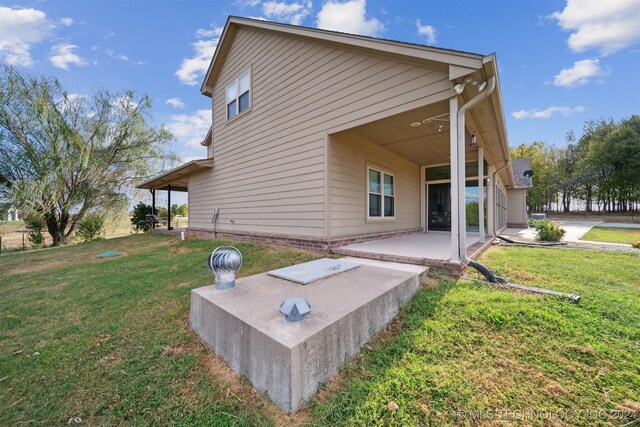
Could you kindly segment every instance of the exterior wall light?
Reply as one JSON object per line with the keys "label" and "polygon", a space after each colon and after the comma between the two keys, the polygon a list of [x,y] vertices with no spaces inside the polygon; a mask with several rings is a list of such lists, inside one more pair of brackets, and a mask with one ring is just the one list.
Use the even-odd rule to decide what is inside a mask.
{"label": "exterior wall light", "polygon": [[221,290],[232,289],[235,285],[236,272],[240,269],[243,259],[242,255],[239,250],[234,247],[228,246],[222,246],[215,249],[208,258],[207,264],[208,268],[214,275],[214,284],[216,289]]}

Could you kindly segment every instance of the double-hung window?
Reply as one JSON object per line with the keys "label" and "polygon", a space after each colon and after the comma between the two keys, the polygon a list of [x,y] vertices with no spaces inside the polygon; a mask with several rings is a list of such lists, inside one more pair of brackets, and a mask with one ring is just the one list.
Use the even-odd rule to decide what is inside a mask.
{"label": "double-hung window", "polygon": [[395,192],[394,175],[370,167],[369,166],[367,171],[368,179],[368,217],[373,219],[380,218],[395,218]]}
{"label": "double-hung window", "polygon": [[249,109],[251,101],[250,98],[250,93],[251,79],[250,70],[248,70],[226,88],[226,98],[227,118],[228,120]]}

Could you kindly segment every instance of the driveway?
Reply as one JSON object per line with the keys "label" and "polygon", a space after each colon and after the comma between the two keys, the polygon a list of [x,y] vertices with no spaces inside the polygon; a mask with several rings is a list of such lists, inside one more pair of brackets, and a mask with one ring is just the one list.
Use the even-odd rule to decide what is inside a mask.
{"label": "driveway", "polygon": [[[562,240],[566,242],[578,242],[582,236],[588,232],[592,228],[604,222],[603,221],[595,220],[553,220],[552,222],[559,224],[566,232]],[[534,228],[519,229],[509,228],[502,233],[506,235],[522,239],[535,240],[536,232]]]}
{"label": "driveway", "polygon": [[580,238],[585,234],[592,228],[603,223],[603,221],[597,220],[555,220],[551,221],[558,224],[567,231],[561,241],[574,242],[580,241]]}

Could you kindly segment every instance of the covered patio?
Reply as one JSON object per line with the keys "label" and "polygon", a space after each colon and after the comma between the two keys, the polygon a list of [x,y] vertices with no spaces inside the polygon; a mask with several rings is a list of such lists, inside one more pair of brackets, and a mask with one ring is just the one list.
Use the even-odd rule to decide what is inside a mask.
{"label": "covered patio", "polygon": [[[335,177],[332,196],[335,204],[331,231],[337,237],[369,231],[381,232],[398,231],[403,235],[395,237],[390,236],[359,243],[351,243],[332,249],[336,253],[351,256],[424,265],[458,266],[485,248],[493,235],[506,227],[506,192],[512,185],[512,176],[503,120],[494,77],[487,78],[479,72],[466,77],[460,85],[461,107],[456,98],[435,102],[331,134],[332,173]],[[362,200],[347,199],[365,185],[369,197],[377,197],[376,188],[359,180],[358,168],[364,164],[366,169],[382,170],[389,179],[389,190],[385,187],[384,201],[389,201],[389,217],[385,214],[372,219],[371,202],[362,207]],[[362,211],[367,212],[364,223],[356,223],[356,214],[362,215]]]}
{"label": "covered patio", "polygon": [[[197,171],[209,169],[213,167],[213,159],[198,159],[193,160],[161,174],[137,186],[137,188],[150,190],[152,197],[152,211],[153,215],[157,215],[156,206],[156,191],[167,191],[167,230],[173,230],[171,223],[171,193],[176,191],[181,192],[188,192],[189,182],[189,176]],[[152,228],[156,228],[155,222]]]}

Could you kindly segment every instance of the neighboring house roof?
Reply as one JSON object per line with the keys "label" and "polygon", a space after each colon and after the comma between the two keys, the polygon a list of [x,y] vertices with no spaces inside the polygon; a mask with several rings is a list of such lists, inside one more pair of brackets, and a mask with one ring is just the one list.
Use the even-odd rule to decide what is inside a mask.
{"label": "neighboring house roof", "polygon": [[532,178],[524,176],[524,172],[528,170],[532,170],[531,162],[529,158],[525,158],[521,159],[516,159],[511,162],[514,181],[514,188],[531,188],[533,185]]}

